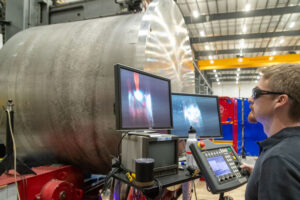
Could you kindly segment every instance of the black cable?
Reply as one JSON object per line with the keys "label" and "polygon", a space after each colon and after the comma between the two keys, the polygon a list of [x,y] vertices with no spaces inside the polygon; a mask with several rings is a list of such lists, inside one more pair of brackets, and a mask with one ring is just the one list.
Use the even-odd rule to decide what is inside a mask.
{"label": "black cable", "polygon": [[113,168],[107,175],[105,179],[103,189],[101,193],[103,194],[109,187],[110,181],[112,176],[115,174],[119,171],[119,168]]}
{"label": "black cable", "polygon": [[156,181],[156,182],[158,186],[159,191],[158,196],[158,198],[156,199],[161,200],[162,198],[162,194],[163,190],[162,189],[162,185],[160,181],[156,178],[153,179]]}
{"label": "black cable", "polygon": [[196,188],[194,180],[193,182],[194,189],[195,199],[197,200]]}
{"label": "black cable", "polygon": [[124,133],[124,134],[121,139],[118,145],[118,155],[117,156],[120,162],[121,162],[120,157],[121,154],[120,149],[121,143],[124,137],[128,135],[128,133]]}

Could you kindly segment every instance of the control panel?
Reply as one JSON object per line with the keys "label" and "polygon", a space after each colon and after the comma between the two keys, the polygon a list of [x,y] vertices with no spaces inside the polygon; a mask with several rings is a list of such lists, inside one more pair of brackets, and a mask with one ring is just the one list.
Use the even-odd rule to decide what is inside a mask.
{"label": "control panel", "polygon": [[242,185],[248,181],[249,174],[245,169],[241,169],[240,166],[242,164],[232,146],[228,144],[215,144],[208,140],[204,140],[205,148],[201,149],[195,144],[191,144],[190,148],[197,164],[202,173],[205,178],[210,189],[213,194],[224,192],[234,189]]}

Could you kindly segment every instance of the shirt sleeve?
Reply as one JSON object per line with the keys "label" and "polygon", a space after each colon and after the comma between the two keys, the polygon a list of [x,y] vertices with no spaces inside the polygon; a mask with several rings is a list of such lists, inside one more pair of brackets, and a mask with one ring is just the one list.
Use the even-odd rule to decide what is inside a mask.
{"label": "shirt sleeve", "polygon": [[258,200],[281,200],[285,199],[292,200],[299,200],[300,196],[300,178],[299,174],[300,172],[297,168],[293,163],[286,159],[280,156],[276,156],[266,159],[262,165],[261,171],[260,176],[261,174],[260,180],[258,184]]}

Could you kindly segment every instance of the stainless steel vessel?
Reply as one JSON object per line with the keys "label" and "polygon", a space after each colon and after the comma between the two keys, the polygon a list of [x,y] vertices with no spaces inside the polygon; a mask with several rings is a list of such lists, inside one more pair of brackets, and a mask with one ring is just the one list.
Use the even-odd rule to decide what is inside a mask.
{"label": "stainless steel vessel", "polygon": [[76,165],[90,172],[97,173],[107,173],[110,168],[112,156],[116,154],[121,133],[115,131],[115,117],[113,112],[114,96],[114,88],[113,65],[119,63],[145,70],[171,79],[173,91],[194,92],[194,72],[192,64],[192,54],[187,31],[181,14],[175,3],[170,0],[159,1],[155,0],[149,6],[145,13],[118,16],[31,28],[17,34],[7,42],[0,51],[0,104],[4,106],[9,98],[13,99],[15,106],[15,133],[17,148],[17,153],[20,157],[33,158],[38,162],[42,160],[53,161],[47,156],[52,155],[60,160]]}

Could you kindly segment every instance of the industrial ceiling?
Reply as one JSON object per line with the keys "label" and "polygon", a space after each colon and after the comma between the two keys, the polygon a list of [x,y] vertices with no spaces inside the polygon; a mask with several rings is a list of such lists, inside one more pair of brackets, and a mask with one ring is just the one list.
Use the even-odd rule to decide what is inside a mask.
{"label": "industrial ceiling", "polygon": [[[189,33],[191,43],[196,60],[211,60],[233,58],[296,54],[300,54],[300,0],[177,0],[177,3],[185,19]],[[213,82],[218,80],[219,84],[225,81],[255,81],[259,75],[255,68],[241,68],[240,70],[234,69],[229,69],[215,70],[215,73],[211,70],[206,73],[209,80]]]}

